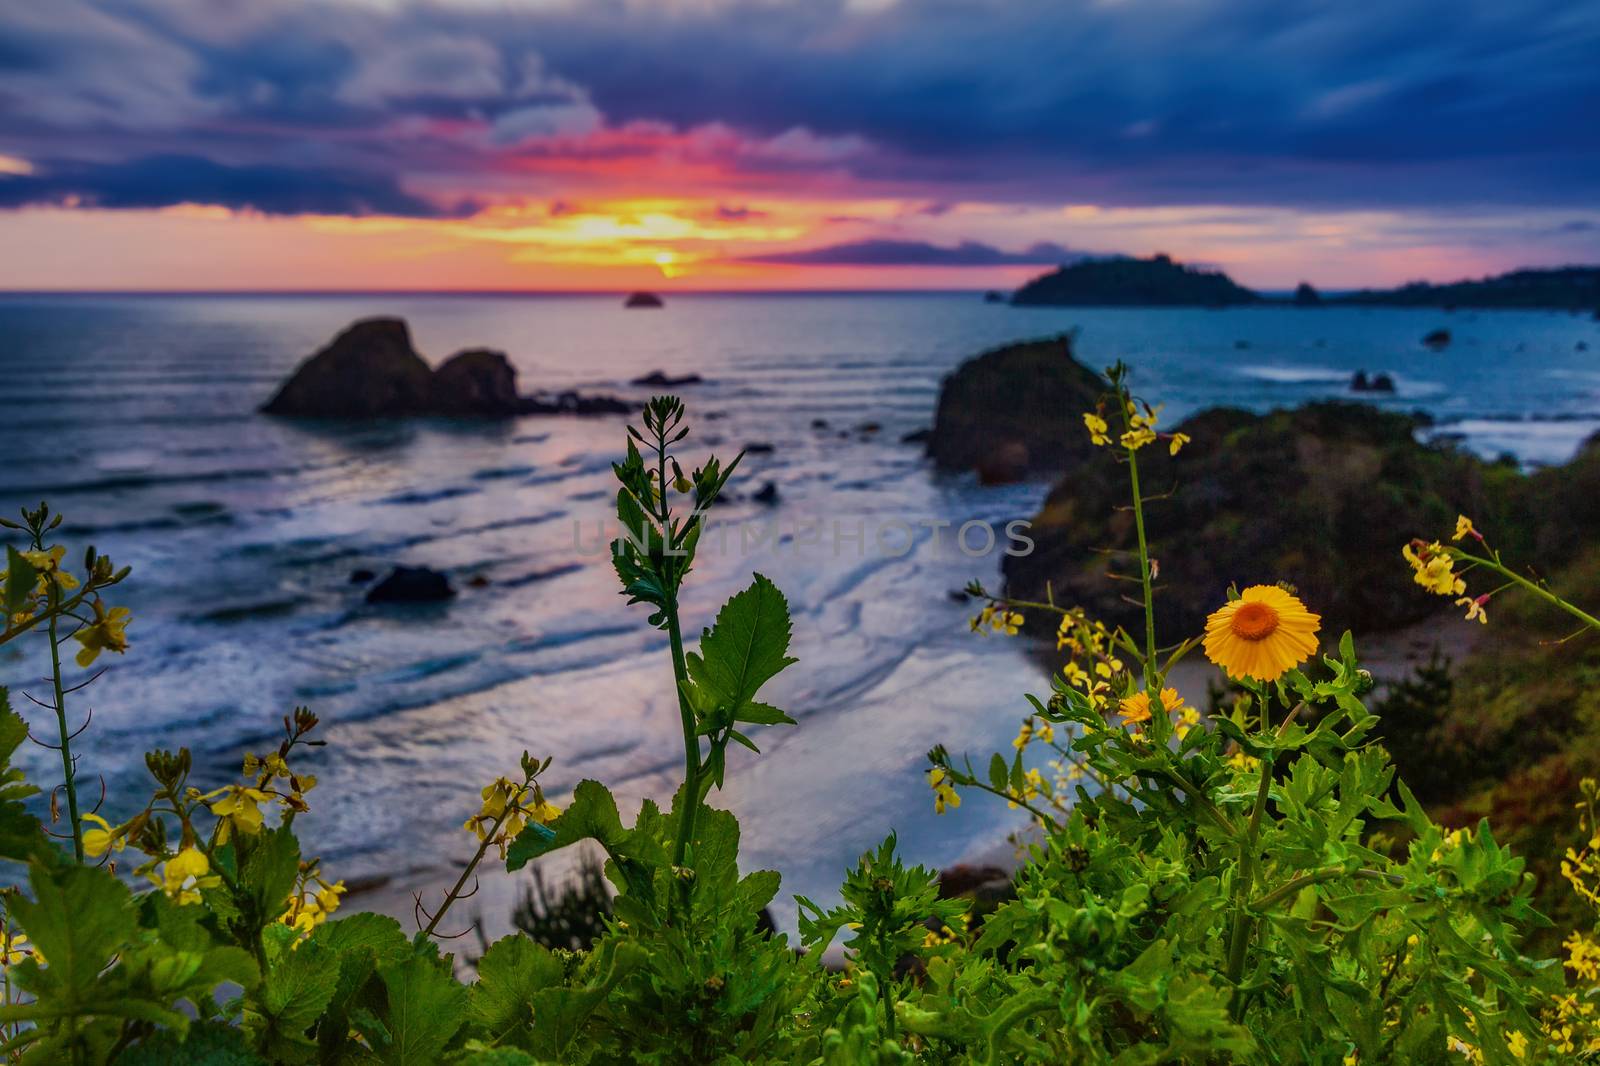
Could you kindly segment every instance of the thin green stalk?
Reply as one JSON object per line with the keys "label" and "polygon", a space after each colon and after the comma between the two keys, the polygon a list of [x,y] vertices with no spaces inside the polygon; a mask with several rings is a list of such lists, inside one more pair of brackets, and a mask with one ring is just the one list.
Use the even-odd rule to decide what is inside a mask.
{"label": "thin green stalk", "polygon": [[1340,866],[1320,869],[1296,877],[1278,888],[1259,897],[1249,904],[1251,910],[1264,910],[1297,893],[1306,887],[1345,877],[1395,884],[1402,884],[1404,879],[1398,875],[1363,868],[1352,870]]}
{"label": "thin green stalk", "polygon": [[[47,627],[51,656],[54,708],[57,719],[65,789],[75,857],[80,865],[85,859],[82,837],[82,829],[75,783],[74,767],[70,744],[70,729],[67,721],[60,655],[57,617],[53,614]],[[51,597],[53,607],[59,605],[59,591],[53,591]]]}
{"label": "thin green stalk", "polygon": [[447,895],[422,932],[422,936],[431,936],[448,910],[459,897],[467,879],[472,875],[498,834],[502,826],[516,808],[515,802],[507,804],[506,808],[485,835],[472,859],[468,863]]}
{"label": "thin green stalk", "polygon": [[699,785],[701,770],[700,747],[693,710],[686,693],[687,671],[681,629],[675,597],[666,609],[674,674],[684,738],[685,760],[685,797],[679,821],[679,831],[674,853],[674,866],[684,866],[689,843],[692,839],[695,817],[700,801]]}
{"label": "thin green stalk", "polygon": [[[1233,890],[1235,909],[1234,922],[1231,931],[1226,973],[1231,984],[1237,986],[1242,979],[1252,923],[1249,914],[1249,897],[1254,888],[1256,873],[1256,849],[1260,827],[1269,795],[1274,757],[1269,753],[1261,762],[1261,776],[1256,799],[1245,835],[1241,841],[1238,873]],[[1266,733],[1269,727],[1269,703],[1265,692],[1257,692],[1261,708],[1261,732]],[[1242,998],[1238,995],[1236,986],[1233,1001],[1233,1011],[1236,1021],[1242,1009]]]}
{"label": "thin green stalk", "polygon": [[1591,629],[1600,630],[1600,620],[1563,599],[1536,582],[1530,580],[1506,567],[1495,558],[1481,557],[1456,549],[1460,558],[1488,568],[1504,576],[1512,582],[1529,591],[1552,605],[1576,618]]}
{"label": "thin green stalk", "polygon": [[1128,451],[1128,462],[1140,563],[1140,572],[1145,620],[1146,642],[1145,680],[1147,689],[1158,689],[1160,681],[1156,671],[1156,648],[1155,623],[1150,559],[1144,519],[1136,453],[1131,447]]}

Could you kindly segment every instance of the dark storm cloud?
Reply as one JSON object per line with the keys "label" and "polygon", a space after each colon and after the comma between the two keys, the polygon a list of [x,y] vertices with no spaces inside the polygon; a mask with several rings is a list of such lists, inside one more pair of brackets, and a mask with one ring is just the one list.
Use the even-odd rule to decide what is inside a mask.
{"label": "dark storm cloud", "polygon": [[300,168],[266,165],[228,166],[197,156],[165,155],[108,164],[65,163],[41,166],[32,175],[0,175],[0,208],[73,202],[101,208],[158,208],[187,203],[217,205],[275,215],[311,214],[361,216],[447,217],[472,211],[472,204],[448,211],[401,190],[392,178],[326,168]]}
{"label": "dark storm cloud", "polygon": [[[575,0],[522,7],[479,4],[217,4],[201,0],[61,0],[0,11],[0,153],[121,161],[159,150],[253,165],[396,173],[391,199],[416,175],[464,189],[514,158],[536,169],[568,158],[625,157],[636,148],[624,135],[585,146],[586,135],[645,126],[687,132],[715,125],[758,143],[806,131],[820,139],[857,138],[866,148],[844,157],[730,152],[726,166],[798,181],[807,169],[849,176],[870,190],[946,203],[966,199],[1040,203],[1423,207],[1591,206],[1599,178],[1600,0],[1396,0],[1378,5],[1329,0],[1146,0],[1066,5],[1053,0],[901,0],[897,3]],[[644,139],[639,154],[662,150]]]}
{"label": "dark storm cloud", "polygon": [[938,266],[961,267],[1022,265],[1058,265],[1084,258],[1084,253],[1075,252],[1053,242],[1038,242],[1022,252],[1010,253],[980,242],[968,241],[949,247],[918,241],[882,239],[867,239],[811,249],[747,257],[748,261],[790,265],[865,266]]}

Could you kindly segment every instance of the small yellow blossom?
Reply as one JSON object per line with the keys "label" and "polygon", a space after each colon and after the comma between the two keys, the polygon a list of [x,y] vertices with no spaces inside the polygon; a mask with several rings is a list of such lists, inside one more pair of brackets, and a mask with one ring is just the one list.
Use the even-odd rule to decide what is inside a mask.
{"label": "small yellow blossom", "polygon": [[78,629],[72,636],[83,646],[76,656],[77,665],[86,668],[94,662],[103,649],[121,653],[125,652],[128,646],[125,629],[130,620],[130,611],[124,607],[107,608],[97,597],[93,603],[94,621]]}
{"label": "small yellow blossom", "polygon": [[1192,438],[1188,435],[1183,433],[1173,433],[1169,439],[1169,453],[1172,457],[1178,455],[1180,451],[1186,444],[1190,443]]}
{"label": "small yellow blossom", "polygon": [[85,827],[82,833],[82,844],[86,855],[95,858],[102,856],[109,850],[122,851],[126,845],[125,831],[119,827],[114,828],[102,817],[93,813],[86,813],[81,816],[82,823],[92,823],[94,827]]}
{"label": "small yellow blossom", "polygon": [[1084,423],[1089,432],[1092,444],[1099,446],[1107,445],[1111,442],[1108,433],[1109,428],[1107,422],[1098,415],[1092,412],[1086,412],[1083,416]]}
{"label": "small yellow blossom", "polygon": [[1253,773],[1260,768],[1260,760],[1248,754],[1241,749],[1236,749],[1225,761],[1228,766],[1234,770],[1247,773]]}
{"label": "small yellow blossom", "polygon": [[1482,624],[1487,624],[1487,618],[1485,606],[1489,598],[1487,594],[1475,598],[1469,597],[1462,597],[1455,600],[1454,605],[1460,607],[1465,607],[1467,611],[1465,620],[1472,621],[1476,620]]}
{"label": "small yellow blossom", "polygon": [[6,930],[0,937],[0,966],[8,968],[26,959],[37,956],[35,950],[27,945],[28,937],[21,931],[13,932]]}
{"label": "small yellow blossom", "polygon": [[1452,541],[1460,541],[1466,537],[1471,536],[1481,541],[1483,536],[1475,528],[1471,519],[1464,515],[1458,515],[1454,533],[1452,537]]}
{"label": "small yellow blossom", "polygon": [[1416,541],[1403,547],[1403,556],[1413,568],[1415,583],[1433,593],[1448,596],[1459,596],[1466,591],[1465,582],[1453,570],[1454,560],[1438,542],[1427,544]]}
{"label": "small yellow blossom", "polygon": [[1125,431],[1119,438],[1119,443],[1124,447],[1130,450],[1137,450],[1155,441],[1157,437],[1155,431],[1147,427],[1141,427]]}
{"label": "small yellow blossom", "polygon": [[210,872],[209,860],[205,854],[191,845],[166,862],[159,879],[155,874],[150,875],[169,897],[181,904],[199,903],[201,899],[201,890],[217,886],[221,879]]}
{"label": "small yellow blossom", "polygon": [[80,583],[74,575],[60,568],[60,564],[65,552],[65,547],[59,545],[47,550],[39,551],[25,551],[20,553],[23,557],[38,573],[37,595],[45,595],[48,591],[49,583],[53,582],[62,591],[70,591],[78,587]]}
{"label": "small yellow blossom", "polygon": [[1569,952],[1565,964],[1579,979],[1588,982],[1600,981],[1600,945],[1580,931],[1573,931],[1562,945]]}
{"label": "small yellow blossom", "polygon": [[257,832],[263,824],[263,816],[259,804],[271,801],[271,795],[257,788],[230,784],[222,790],[224,794],[210,805],[211,812],[220,818],[217,836],[218,844],[226,843],[234,832],[248,835]]}
{"label": "small yellow blossom", "polygon": [[936,814],[941,814],[961,806],[961,799],[951,783],[948,772],[943,767],[934,767],[927,772],[927,780],[934,793]]}

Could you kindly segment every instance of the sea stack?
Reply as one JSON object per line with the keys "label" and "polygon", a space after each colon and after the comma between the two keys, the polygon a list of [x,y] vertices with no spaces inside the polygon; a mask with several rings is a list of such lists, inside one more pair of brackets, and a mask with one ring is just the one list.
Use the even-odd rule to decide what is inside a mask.
{"label": "sea stack", "polygon": [[625,309],[658,309],[664,307],[664,303],[660,296],[653,293],[640,291],[632,293],[626,298],[624,305]]}

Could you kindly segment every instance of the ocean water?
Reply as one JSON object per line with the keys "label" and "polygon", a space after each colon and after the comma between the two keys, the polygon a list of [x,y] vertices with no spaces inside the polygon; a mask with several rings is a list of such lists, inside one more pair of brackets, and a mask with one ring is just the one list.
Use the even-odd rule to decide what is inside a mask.
{"label": "ocean water", "polygon": [[[296,363],[356,317],[402,314],[420,350],[435,363],[464,346],[504,348],[524,387],[648,395],[626,381],[654,369],[706,376],[683,391],[694,427],[686,457],[769,442],[775,450],[747,457],[734,490],[745,497],[770,480],[782,497],[775,508],[744,499],[724,507],[685,594],[686,629],[693,634],[758,569],[790,596],[799,664],[773,683],[771,697],[801,724],[758,734],[763,755],[736,752],[719,803],[740,815],[747,867],[780,869],[779,921],[791,922],[794,892],[829,900],[845,866],[892,827],[910,859],[939,866],[985,852],[1017,824],[1014,812],[974,796],[956,813],[936,818],[921,774],[933,743],[983,756],[1007,746],[1042,674],[1017,642],[972,636],[952,591],[974,577],[995,582],[1005,535],[986,553],[980,533],[955,544],[956,528],[1029,517],[1046,485],[981,488],[969,477],[936,476],[904,434],[930,424],[940,378],[965,358],[999,343],[1078,329],[1078,355],[1093,366],[1126,358],[1141,392],[1166,402],[1170,418],[1219,402],[1262,409],[1344,394],[1355,369],[1393,374],[1399,391],[1375,402],[1430,412],[1441,432],[1489,455],[1510,452],[1528,463],[1561,462],[1600,424],[1600,323],[1566,314],[1369,309],[1110,310],[1012,309],[965,294],[674,296],[662,312],[623,312],[616,297],[330,296],[0,297],[0,513],[47,498],[64,515],[73,557],[89,542],[135,572],[115,599],[133,608],[132,649],[73,704],[95,717],[78,744],[83,776],[107,781],[109,814],[124,814],[141,786],[143,750],[189,744],[203,785],[233,780],[242,753],[274,744],[281,715],[302,703],[322,716],[327,745],[304,760],[320,780],[301,837],[335,875],[383,881],[367,902],[405,914],[410,892],[446,886],[473,843],[461,828],[485,782],[514,770],[521,750],[555,757],[545,785],[556,802],[585,776],[608,783],[629,815],[643,796],[667,797],[682,766],[666,639],[624,603],[598,540],[614,494],[609,465],[623,449],[623,419],[530,418],[500,423],[437,420],[320,426],[269,419],[255,411]],[[461,594],[446,606],[368,608],[351,571],[424,564],[448,571]],[[502,929],[521,879],[490,875],[471,905],[491,929]],[[0,684],[28,690],[43,671],[37,651],[0,648]],[[1443,325],[1456,337],[1444,353],[1425,351],[1418,339]],[[49,781],[54,752],[31,751],[28,770]]]}

